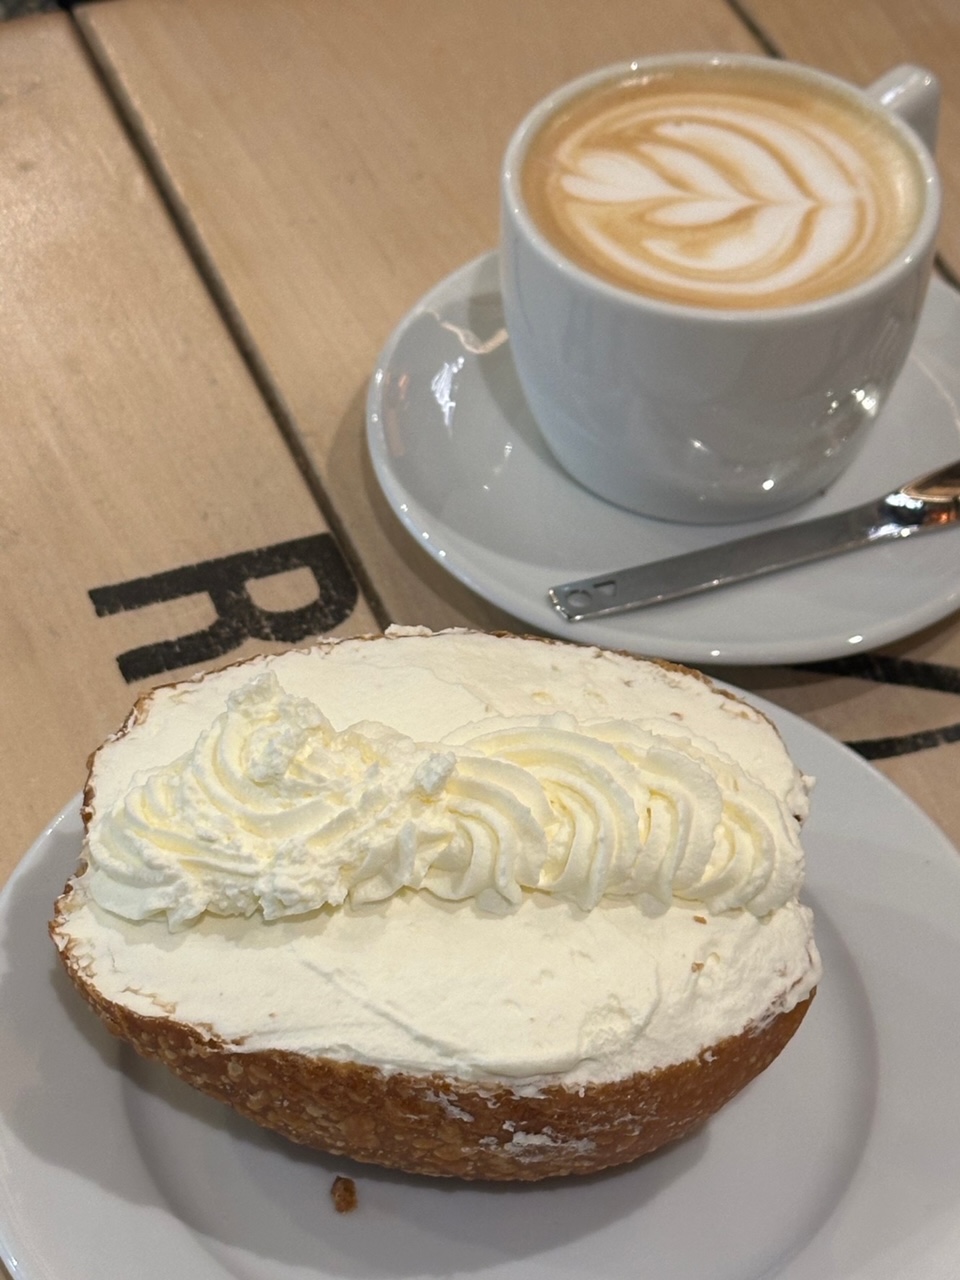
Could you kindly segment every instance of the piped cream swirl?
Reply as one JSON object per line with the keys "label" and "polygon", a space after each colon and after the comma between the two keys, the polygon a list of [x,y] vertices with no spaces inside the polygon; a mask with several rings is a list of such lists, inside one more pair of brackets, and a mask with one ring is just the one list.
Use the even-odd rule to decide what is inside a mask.
{"label": "piped cream swirl", "polygon": [[469,724],[437,743],[421,743],[383,724],[365,720],[338,732],[311,699],[287,694],[270,671],[234,690],[223,710],[178,759],[135,776],[127,792],[91,825],[86,842],[90,890],[100,907],[135,921],[164,915],[175,929],[203,915],[293,917],[324,908],[384,901],[408,889],[451,901],[472,900],[481,912],[510,912],[531,891],[552,895],[588,912],[603,900],[645,897],[666,907],[676,901],[720,912],[741,908],[761,918],[796,896],[804,873],[797,820],[784,801],[717,747],[670,720],[577,720],[563,713]]}

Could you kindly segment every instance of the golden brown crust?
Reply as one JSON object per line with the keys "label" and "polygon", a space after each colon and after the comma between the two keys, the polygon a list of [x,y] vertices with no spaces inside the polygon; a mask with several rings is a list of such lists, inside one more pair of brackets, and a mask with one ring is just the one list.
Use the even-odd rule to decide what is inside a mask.
{"label": "golden brown crust", "polygon": [[620,1081],[574,1089],[552,1084],[533,1097],[516,1093],[506,1082],[488,1085],[437,1075],[386,1074],[371,1066],[312,1057],[282,1050],[244,1052],[201,1029],[169,1018],[141,1015],[104,997],[74,958],[58,903],[58,916],[50,927],[71,980],[109,1029],[144,1057],[162,1063],[185,1082],[295,1142],[354,1159],[419,1174],[475,1179],[532,1181],[554,1176],[591,1173],[636,1159],[696,1128],[722,1107],[776,1058],[802,1021],[813,995],[785,1014],[703,1050],[697,1059]]}

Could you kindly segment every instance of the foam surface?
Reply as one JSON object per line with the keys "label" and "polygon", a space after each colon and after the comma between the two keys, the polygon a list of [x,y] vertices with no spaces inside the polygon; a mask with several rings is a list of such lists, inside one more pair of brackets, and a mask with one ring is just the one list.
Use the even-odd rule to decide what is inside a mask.
{"label": "foam surface", "polygon": [[533,140],[524,172],[524,197],[549,239],[582,264],[616,282],[658,297],[718,306],[782,306],[839,291],[872,274],[895,256],[917,224],[921,207],[921,185],[914,159],[886,124],[838,96],[815,96],[798,82],[781,91],[778,79],[760,73],[713,68],[699,76],[686,72],[590,91],[553,117]]}

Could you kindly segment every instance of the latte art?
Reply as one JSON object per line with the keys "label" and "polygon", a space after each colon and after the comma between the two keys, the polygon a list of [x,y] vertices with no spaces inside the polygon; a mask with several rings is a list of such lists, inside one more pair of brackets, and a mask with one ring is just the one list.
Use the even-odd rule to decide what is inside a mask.
{"label": "latte art", "polygon": [[920,217],[921,189],[913,158],[892,130],[852,103],[807,91],[802,83],[768,92],[762,72],[706,68],[590,91],[559,111],[532,141],[523,176],[524,195],[534,220],[560,249],[595,274],[653,297],[708,306],[746,307],[790,305],[838,292],[881,269],[903,247]]}

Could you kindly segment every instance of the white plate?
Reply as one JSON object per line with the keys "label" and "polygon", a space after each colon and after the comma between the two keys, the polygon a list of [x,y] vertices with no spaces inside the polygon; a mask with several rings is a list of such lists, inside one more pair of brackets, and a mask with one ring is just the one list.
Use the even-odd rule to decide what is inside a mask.
{"label": "white plate", "polygon": [[906,480],[960,456],[960,297],[938,280],[933,280],[913,356],[857,460],[826,494],[779,518],[747,524],[704,527],[649,520],[603,501],[573,482],[553,459],[533,422],[516,378],[502,317],[495,253],[464,266],[427,295],[392,334],[371,384],[368,405],[368,442],[376,473],[391,506],[414,537],[452,574],[481,595],[533,627],[569,639],[697,663],[772,663],[821,659],[869,648],[918,630],[960,607],[960,535],[955,531],[885,546],[625,616],[570,624],[549,605],[545,592],[554,584],[657,559],[785,523],[852,506],[888,491]]}
{"label": "white plate", "polygon": [[[110,1038],[65,980],[44,929],[53,900],[76,861],[80,840],[76,807],[64,813],[32,848],[0,899],[0,1253],[18,1280],[198,1280],[345,1277],[355,1280],[471,1277],[475,1280],[634,1280],[641,1275],[664,1280],[885,1280],[960,1275],[960,1017],[960,858],[929,820],[866,763],[804,722],[760,703],[777,721],[800,764],[820,776],[808,833],[808,896],[816,912],[826,975],[809,1017],[779,1060],[696,1136],[626,1169],[588,1179],[517,1187],[487,1187],[410,1178],[310,1153],[258,1129],[140,1060]],[[341,1218],[331,1209],[330,1184],[341,1170],[357,1179],[360,1208]]]}

